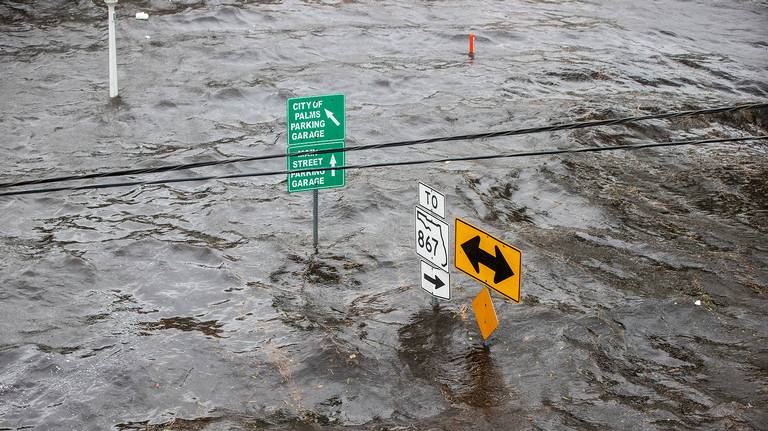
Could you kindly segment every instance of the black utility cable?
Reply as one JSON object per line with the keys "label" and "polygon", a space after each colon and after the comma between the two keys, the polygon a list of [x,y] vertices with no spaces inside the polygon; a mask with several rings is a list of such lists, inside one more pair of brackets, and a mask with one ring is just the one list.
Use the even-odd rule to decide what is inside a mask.
{"label": "black utility cable", "polygon": [[[329,149],[312,152],[312,154],[321,154],[379,149],[450,141],[480,139],[586,128],[594,127],[619,125],[633,122],[656,119],[666,119],[698,115],[713,114],[739,111],[753,109],[768,108],[768,103],[753,103],[741,105],[735,105],[723,107],[645,115],[608,120],[599,120],[561,124],[493,132],[460,135],[393,142],[389,143],[352,146],[341,149]],[[286,157],[285,153],[225,159],[221,160],[172,165],[152,168],[138,168],[107,172],[65,176],[4,183],[0,183],[0,189],[20,186],[120,176],[149,174],[244,162],[274,159]]]}
{"label": "black utility cable", "polygon": [[[414,165],[455,161],[467,161],[506,158],[531,157],[535,156],[599,152],[621,150],[631,150],[649,148],[732,142],[737,142],[768,139],[768,135],[737,138],[726,138],[635,144],[619,146],[542,150],[538,151],[476,156],[455,157],[438,159],[428,159],[394,162],[387,162],[359,165],[353,165],[334,168],[340,170],[362,169]],[[36,189],[0,193],[0,197],[54,192],[99,189],[133,186],[149,185],[242,178],[305,173],[328,169],[308,169],[293,171],[284,170],[261,172],[187,178],[174,178],[162,180],[125,182],[117,183],[106,183],[90,185]]]}

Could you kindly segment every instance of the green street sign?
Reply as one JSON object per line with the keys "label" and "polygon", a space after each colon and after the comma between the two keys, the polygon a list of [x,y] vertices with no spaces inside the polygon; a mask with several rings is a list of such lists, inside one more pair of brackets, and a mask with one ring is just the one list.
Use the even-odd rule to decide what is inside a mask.
{"label": "green street sign", "polygon": [[313,152],[334,149],[344,149],[344,141],[337,141],[325,143],[288,147],[287,170],[296,171],[314,169],[308,172],[288,173],[288,192],[297,192],[321,189],[343,187],[345,183],[345,170],[334,169],[345,166],[345,151],[320,154],[313,154]]}
{"label": "green street sign", "polygon": [[343,94],[335,94],[331,95],[325,95],[295,98],[287,99],[287,118],[288,146],[311,144],[332,141],[343,141],[345,137],[345,100]]}

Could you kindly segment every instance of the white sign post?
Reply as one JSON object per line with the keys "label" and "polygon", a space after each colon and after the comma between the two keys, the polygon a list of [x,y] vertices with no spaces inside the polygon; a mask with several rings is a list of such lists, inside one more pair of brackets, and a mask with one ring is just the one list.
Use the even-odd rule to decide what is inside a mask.
{"label": "white sign post", "polygon": [[419,204],[415,209],[415,246],[417,254],[423,258],[420,262],[420,283],[422,288],[432,296],[433,306],[438,307],[437,298],[450,300],[450,288],[448,266],[449,234],[449,228],[445,220],[445,195],[422,183],[419,183]]}
{"label": "white sign post", "polygon": [[118,96],[118,83],[117,76],[116,53],[115,30],[115,18],[114,14],[115,10],[115,6],[118,2],[118,0],[104,0],[108,7],[109,46],[109,70],[110,92],[110,97],[114,98]]}

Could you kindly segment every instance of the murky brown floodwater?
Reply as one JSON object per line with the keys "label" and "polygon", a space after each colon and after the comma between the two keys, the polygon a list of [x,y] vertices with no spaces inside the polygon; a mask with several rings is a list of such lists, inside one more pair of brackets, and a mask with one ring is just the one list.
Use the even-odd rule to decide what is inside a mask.
{"label": "murky brown floodwater", "polygon": [[[310,194],[287,194],[285,178],[275,177],[0,198],[0,430],[242,430],[265,429],[467,430],[554,429],[768,429],[768,143],[753,143],[461,163],[348,172],[347,188],[321,192],[321,254],[311,256]],[[120,0],[118,31],[121,102],[107,101],[106,11],[102,1],[0,1],[0,181],[131,167],[147,167],[284,151],[285,102],[288,97],[337,92],[346,94],[349,145],[768,100],[768,2],[751,0],[705,1],[366,1]],[[501,324],[485,351],[468,306],[480,285],[454,271],[452,300],[435,309],[419,287],[418,261],[411,239],[418,180],[446,192],[449,220],[459,215],[524,250],[523,301],[517,305],[494,297]],[[709,137],[768,133],[767,110],[635,125],[348,154],[348,163]],[[281,169],[283,160],[173,173],[165,177]],[[465,54],[468,31],[477,33],[477,58],[469,62]],[[136,11],[150,12],[149,22],[132,19]]]}

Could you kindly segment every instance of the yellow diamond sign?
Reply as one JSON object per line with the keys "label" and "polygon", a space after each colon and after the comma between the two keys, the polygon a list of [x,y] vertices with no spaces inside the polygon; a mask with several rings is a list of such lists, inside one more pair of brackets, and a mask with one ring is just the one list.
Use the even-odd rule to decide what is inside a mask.
{"label": "yellow diamond sign", "polygon": [[487,287],[482,289],[472,302],[472,306],[479,329],[484,340],[487,340],[497,327],[499,322]]}

